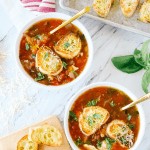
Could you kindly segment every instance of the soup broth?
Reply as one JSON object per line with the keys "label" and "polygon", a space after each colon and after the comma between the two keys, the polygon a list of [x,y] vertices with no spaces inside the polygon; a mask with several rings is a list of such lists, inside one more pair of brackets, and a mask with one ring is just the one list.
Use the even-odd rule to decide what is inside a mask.
{"label": "soup broth", "polygon": [[[27,73],[37,82],[47,85],[53,85],[55,86],[65,84],[72,81],[73,80],[78,77],[83,70],[86,64],[88,57],[88,47],[87,42],[85,37],[82,33],[75,25],[71,24],[70,24],[66,26],[54,33],[54,34],[50,35],[49,32],[58,26],[63,22],[63,20],[57,19],[47,19],[42,21],[41,21],[33,25],[27,30],[25,31],[21,40],[20,45],[19,57],[22,65]],[[36,65],[37,53],[39,49],[44,46],[48,47],[47,48],[47,49],[51,49],[58,57],[60,57],[63,67],[63,68],[59,74],[49,76],[48,74],[42,73]],[[69,34],[72,33],[79,37],[81,41],[81,49],[79,53],[79,54],[71,59],[67,59],[63,58],[56,53],[54,49],[54,47],[60,39]],[[64,47],[68,48],[68,47],[72,45],[68,43],[64,43]]]}
{"label": "soup broth", "polygon": [[[106,133],[106,129],[109,123],[114,120],[118,119],[121,120],[126,123],[129,128],[133,131],[134,135],[134,142],[136,141],[138,134],[140,125],[139,114],[139,113],[136,107],[133,107],[124,111],[120,111],[120,108],[132,102],[132,100],[124,93],[123,92],[113,88],[109,87],[97,87],[87,91],[77,98],[72,107],[70,111],[68,123],[69,125],[69,130],[72,138],[76,145],[82,150],[86,150],[86,148],[82,145],[87,144],[92,145],[96,147],[101,146],[102,141],[106,141],[106,146],[108,150],[128,150],[128,148],[122,146],[116,141],[111,139]],[[87,136],[82,132],[80,127],[79,126],[79,116],[83,113],[83,109],[91,106],[99,106],[106,109],[109,112],[110,116],[106,123],[101,126],[95,133],[89,136]]]}

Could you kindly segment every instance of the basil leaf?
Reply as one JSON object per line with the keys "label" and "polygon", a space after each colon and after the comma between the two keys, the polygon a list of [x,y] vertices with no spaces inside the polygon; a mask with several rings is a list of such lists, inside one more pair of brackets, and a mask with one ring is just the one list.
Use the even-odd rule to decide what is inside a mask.
{"label": "basil leaf", "polygon": [[147,40],[147,41],[143,43],[141,50],[143,60],[145,64],[145,65],[150,67],[150,40]]}
{"label": "basil leaf", "polygon": [[96,106],[98,102],[98,100],[96,99],[94,99],[90,101],[85,105],[88,107],[92,106]]}
{"label": "basil leaf", "polygon": [[115,140],[109,138],[105,138],[106,143],[107,145],[107,149],[110,150],[111,150],[112,146],[115,141]]}
{"label": "basil leaf", "polygon": [[145,93],[148,93],[148,87],[150,83],[150,69],[148,70],[147,70],[144,74],[142,78],[142,87]]}
{"label": "basil leaf", "polygon": [[134,58],[137,63],[142,66],[145,67],[145,64],[143,60],[141,51],[137,49],[135,49],[134,52]]}
{"label": "basil leaf", "polygon": [[98,139],[96,146],[99,148],[102,146],[102,142],[99,140]]}
{"label": "basil leaf", "polygon": [[67,65],[68,65],[66,62],[62,61],[63,67],[65,69],[67,69]]}
{"label": "basil leaf", "polygon": [[30,50],[30,44],[26,43],[25,44],[25,48],[27,51]]}
{"label": "basil leaf", "polygon": [[78,121],[78,119],[76,115],[73,111],[70,111],[69,114],[70,120]]}
{"label": "basil leaf", "polygon": [[114,57],[112,58],[112,62],[116,68],[123,72],[130,73],[128,74],[133,73],[134,73],[142,69],[143,67],[136,62],[133,55],[126,55],[128,56],[124,56]]}
{"label": "basil leaf", "polygon": [[74,141],[77,146],[83,145],[83,142],[79,136],[76,140],[77,141]]}
{"label": "basil leaf", "polygon": [[44,73],[43,75],[40,71],[38,74],[37,72],[37,78],[36,76],[35,81],[39,81],[44,79],[45,78]]}

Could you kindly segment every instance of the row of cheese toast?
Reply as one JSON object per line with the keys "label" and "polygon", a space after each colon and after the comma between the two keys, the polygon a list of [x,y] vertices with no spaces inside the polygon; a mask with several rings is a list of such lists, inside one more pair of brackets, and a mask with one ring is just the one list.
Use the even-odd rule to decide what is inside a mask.
{"label": "row of cheese toast", "polygon": [[[108,13],[109,14],[112,4],[114,0],[94,0],[93,4],[93,8],[96,13],[101,17],[107,17]],[[131,17],[134,13],[137,8],[138,4],[139,6],[140,1],[138,0],[120,0],[120,4],[121,10],[124,16],[127,17]],[[146,0],[142,5],[140,9],[139,18],[140,21],[145,22],[145,23],[150,22],[150,0]]]}

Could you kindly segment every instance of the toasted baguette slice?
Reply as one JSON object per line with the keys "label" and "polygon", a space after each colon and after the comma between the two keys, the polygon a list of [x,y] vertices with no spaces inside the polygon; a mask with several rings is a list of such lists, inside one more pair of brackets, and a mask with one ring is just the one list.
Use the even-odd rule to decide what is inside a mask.
{"label": "toasted baguette slice", "polygon": [[55,76],[59,74],[62,70],[63,69],[63,65],[61,60],[59,56],[48,47],[46,46],[42,46],[44,47],[41,47],[38,51],[36,55],[36,67],[39,68],[40,72],[44,73],[45,74]]}
{"label": "toasted baguette slice", "polygon": [[141,20],[143,22],[147,23],[150,22],[150,0],[146,0],[148,1],[144,2],[142,6],[141,6],[139,20]]}
{"label": "toasted baguette slice", "polygon": [[93,4],[93,8],[96,13],[101,17],[106,17],[109,13],[111,6],[113,2],[113,0],[94,0]]}
{"label": "toasted baguette slice", "polygon": [[17,150],[38,150],[38,144],[36,142],[30,141],[28,140],[28,136],[27,135],[25,136],[19,140],[18,144],[17,145]]}
{"label": "toasted baguette slice", "polygon": [[122,12],[125,17],[131,17],[135,11],[139,3],[139,0],[120,0],[120,4]]}
{"label": "toasted baguette slice", "polygon": [[79,125],[80,129],[83,133],[84,134],[88,136],[89,136],[97,131],[101,126],[102,125],[107,121],[110,115],[108,111],[105,109],[101,107],[97,106],[90,106],[92,107],[87,107],[83,109],[83,113],[79,116]]}
{"label": "toasted baguette slice", "polygon": [[28,137],[30,140],[35,142],[39,144],[42,144],[50,146],[60,146],[62,143],[62,136],[59,130],[52,126],[45,124],[47,125],[40,126],[30,129],[29,128],[29,133]]}
{"label": "toasted baguette slice", "polygon": [[54,47],[55,52],[63,58],[67,59],[71,59],[78,55],[81,49],[82,45],[81,46],[81,41],[80,37],[73,33],[69,33],[71,34],[66,35],[60,39]]}
{"label": "toasted baguette slice", "polygon": [[96,147],[92,145],[84,144],[83,147],[87,150],[97,150],[97,148]]}
{"label": "toasted baguette slice", "polygon": [[125,122],[121,120],[114,120],[108,124],[106,131],[107,135],[111,138],[115,140],[123,146],[123,147],[130,148],[133,146],[134,139],[134,135],[131,129],[127,126]]}

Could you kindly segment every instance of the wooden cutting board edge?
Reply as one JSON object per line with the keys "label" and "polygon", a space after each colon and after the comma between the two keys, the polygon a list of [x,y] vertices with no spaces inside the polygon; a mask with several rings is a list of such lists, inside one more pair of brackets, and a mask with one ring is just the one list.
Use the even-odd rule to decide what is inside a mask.
{"label": "wooden cutting board edge", "polygon": [[44,146],[40,146],[39,150],[71,150],[70,146],[67,139],[63,128],[58,117],[53,115],[53,116],[48,117],[39,122],[37,122],[21,129],[3,137],[0,137],[0,149],[3,149],[4,148],[4,144],[5,146],[6,144],[5,150],[11,150],[10,148],[8,149],[6,149],[7,146],[13,145],[12,141],[13,143],[15,140],[14,147],[16,147],[11,149],[13,150],[16,149],[18,141],[20,140],[20,138],[27,134],[29,129],[30,128],[41,125],[47,123],[54,126],[59,129],[63,136],[63,144],[59,147],[54,147]]}

